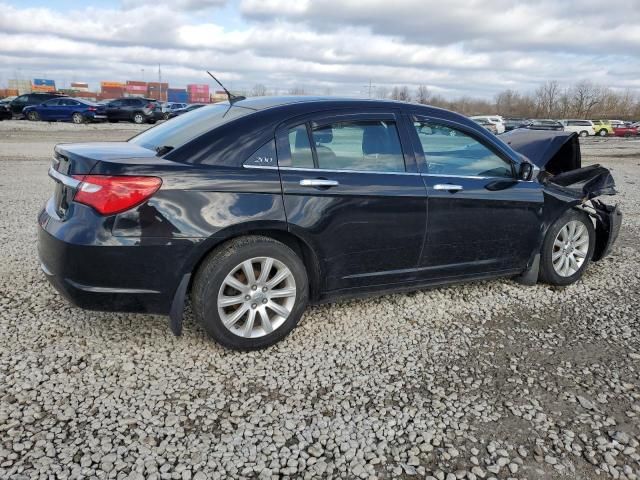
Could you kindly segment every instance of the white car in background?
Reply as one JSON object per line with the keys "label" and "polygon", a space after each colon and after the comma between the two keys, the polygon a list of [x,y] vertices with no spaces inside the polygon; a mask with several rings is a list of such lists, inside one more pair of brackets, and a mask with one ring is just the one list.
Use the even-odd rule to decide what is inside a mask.
{"label": "white car in background", "polygon": [[621,120],[609,120],[609,122],[611,125],[613,128],[623,126],[627,123]]}
{"label": "white car in background", "polygon": [[596,132],[593,122],[589,120],[570,119],[560,120],[560,123],[564,126],[564,130],[577,133],[580,137],[594,136]]}
{"label": "white car in background", "polygon": [[505,133],[505,125],[503,117],[498,115],[493,115],[491,116],[474,116],[468,117],[472,120],[479,120],[488,122],[495,125],[497,134]]}

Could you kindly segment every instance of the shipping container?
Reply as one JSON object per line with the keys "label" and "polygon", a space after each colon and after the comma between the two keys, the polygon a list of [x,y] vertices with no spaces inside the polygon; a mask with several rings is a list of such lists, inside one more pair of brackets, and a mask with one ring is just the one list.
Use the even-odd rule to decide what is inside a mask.
{"label": "shipping container", "polygon": [[126,81],[126,83],[127,86],[141,86],[145,87],[147,86],[147,82],[141,81],[131,81],[130,80]]}
{"label": "shipping container", "polygon": [[207,84],[189,84],[191,85],[187,85],[187,89],[191,94],[192,92],[205,93],[207,96],[209,93],[209,85]]}
{"label": "shipping container", "polygon": [[123,88],[124,84],[120,82],[106,81],[102,81],[100,84],[102,89],[107,88]]}
{"label": "shipping container", "polygon": [[33,91],[31,92],[41,92],[39,93],[46,92],[55,92],[56,90],[55,86],[47,85],[33,85],[31,90]]}
{"label": "shipping container", "polygon": [[4,89],[0,89],[0,98],[10,97],[14,97],[19,95],[18,90],[14,88],[8,88]]}
{"label": "shipping container", "polygon": [[55,90],[55,81],[50,79],[46,79],[34,78],[33,81],[33,86],[45,86],[54,87]]}
{"label": "shipping container", "polygon": [[165,82],[148,82],[148,86],[151,87],[162,87],[163,90],[165,90],[169,89],[169,84]]}
{"label": "shipping container", "polygon": [[180,103],[189,103],[189,97],[187,91],[183,89],[169,89],[167,97],[169,102]]}
{"label": "shipping container", "polygon": [[18,90],[18,94],[20,95],[32,92],[32,85],[30,80],[12,79],[8,79],[8,85],[9,89],[14,89]]}
{"label": "shipping container", "polygon": [[128,93],[142,94],[142,95],[146,94],[147,90],[147,86],[145,85],[129,85],[128,83],[125,89]]}
{"label": "shipping container", "polygon": [[87,92],[89,87],[88,88],[88,83],[84,82],[71,82],[70,87],[71,89],[83,92]]}

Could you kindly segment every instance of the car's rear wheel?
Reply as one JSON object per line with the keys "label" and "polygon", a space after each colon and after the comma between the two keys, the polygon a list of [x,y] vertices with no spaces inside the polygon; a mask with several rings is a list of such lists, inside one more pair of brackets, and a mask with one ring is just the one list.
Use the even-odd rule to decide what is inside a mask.
{"label": "car's rear wheel", "polygon": [[284,338],[297,324],[306,307],[308,299],[308,282],[305,268],[300,258],[291,248],[271,238],[259,236],[250,236],[233,240],[213,252],[204,260],[195,277],[192,290],[193,307],[195,315],[209,335],[225,347],[243,350],[257,349],[269,346]]}
{"label": "car's rear wheel", "polygon": [[35,111],[31,111],[27,113],[27,119],[31,121],[39,121],[40,119],[40,118],[39,114]]}
{"label": "car's rear wheel", "polygon": [[606,134],[608,133],[606,129],[601,129],[598,133],[598,135],[603,137],[608,135]]}
{"label": "car's rear wheel", "polygon": [[592,257],[595,244],[595,229],[589,216],[581,211],[573,209],[568,211],[550,227],[544,241],[541,259],[540,272],[542,280],[553,285],[565,286],[575,282],[582,276]]}
{"label": "car's rear wheel", "polygon": [[84,117],[81,113],[75,112],[72,116],[72,122],[76,124],[80,124],[84,122],[85,121]]}
{"label": "car's rear wheel", "polygon": [[588,136],[588,132],[586,131],[581,131],[579,135],[581,136],[579,137],[586,137]]}
{"label": "car's rear wheel", "polygon": [[141,124],[144,123],[144,116],[143,114],[138,112],[133,115],[133,122],[137,124]]}

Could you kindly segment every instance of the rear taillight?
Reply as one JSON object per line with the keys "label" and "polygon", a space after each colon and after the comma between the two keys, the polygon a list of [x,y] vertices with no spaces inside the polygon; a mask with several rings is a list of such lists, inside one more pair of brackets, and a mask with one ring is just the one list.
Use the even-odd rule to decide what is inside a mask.
{"label": "rear taillight", "polygon": [[86,110],[91,111],[95,111],[98,109],[95,107],[88,107],[88,109]]}
{"label": "rear taillight", "polygon": [[162,181],[159,177],[139,176],[115,176],[93,175],[75,175],[72,177],[81,182],[74,197],[74,201],[90,206],[103,215],[110,215],[122,212],[132,208],[142,203],[153,195],[162,185]]}
{"label": "rear taillight", "polygon": [[153,109],[155,108],[155,104],[151,103],[150,103],[148,104],[147,104],[145,108],[150,109],[154,110]]}

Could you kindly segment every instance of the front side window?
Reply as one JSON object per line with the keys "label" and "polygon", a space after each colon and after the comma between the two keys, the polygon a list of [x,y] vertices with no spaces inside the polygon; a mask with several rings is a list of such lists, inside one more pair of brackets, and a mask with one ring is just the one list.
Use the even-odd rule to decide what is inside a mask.
{"label": "front side window", "polygon": [[417,121],[414,125],[422,146],[427,164],[427,173],[432,174],[458,176],[505,177],[512,177],[511,164],[494,153],[487,147],[474,138],[459,130],[433,122]]}
{"label": "front side window", "polygon": [[43,104],[49,107],[51,106],[55,106],[59,105],[61,100],[57,99],[53,99],[46,102]]}
{"label": "front side window", "polygon": [[399,136],[394,121],[351,121],[339,122],[328,125],[312,126],[312,139],[316,151],[318,168],[327,169],[387,172],[405,172],[405,166]]}

